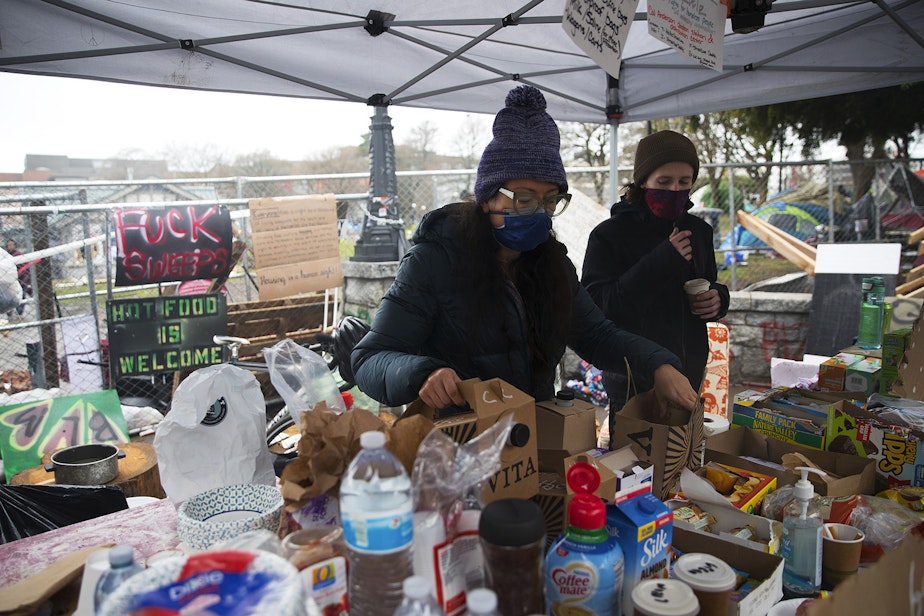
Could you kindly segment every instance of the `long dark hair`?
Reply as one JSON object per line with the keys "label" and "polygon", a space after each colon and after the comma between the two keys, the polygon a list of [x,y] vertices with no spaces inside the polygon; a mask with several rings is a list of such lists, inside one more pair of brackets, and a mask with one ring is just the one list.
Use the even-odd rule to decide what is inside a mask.
{"label": "long dark hair", "polygon": [[[558,359],[555,355],[564,341],[570,326],[572,310],[572,290],[565,246],[552,234],[548,240],[535,249],[521,254],[516,263],[514,284],[521,296],[526,316],[527,338],[532,366],[533,386],[548,381],[548,367],[556,364]],[[494,237],[489,215],[478,205],[466,204],[459,207],[460,230],[467,253],[460,282],[465,292],[476,298],[501,298],[506,292],[506,278],[497,258],[499,246]],[[475,301],[468,317],[470,331],[478,331],[479,324],[496,317],[497,303],[489,301]],[[509,341],[511,333],[505,332]]]}

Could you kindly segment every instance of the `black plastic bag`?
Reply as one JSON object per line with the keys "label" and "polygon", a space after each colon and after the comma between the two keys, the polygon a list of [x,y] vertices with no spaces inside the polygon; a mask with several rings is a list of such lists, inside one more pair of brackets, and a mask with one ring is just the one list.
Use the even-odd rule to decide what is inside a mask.
{"label": "black plastic bag", "polygon": [[121,487],[113,486],[4,485],[0,485],[0,543],[6,543],[129,508]]}

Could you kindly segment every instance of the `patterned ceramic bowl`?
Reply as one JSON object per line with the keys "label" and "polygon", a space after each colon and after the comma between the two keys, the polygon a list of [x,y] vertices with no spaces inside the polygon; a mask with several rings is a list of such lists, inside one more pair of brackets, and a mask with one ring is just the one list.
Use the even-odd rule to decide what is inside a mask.
{"label": "patterned ceramic bowl", "polygon": [[[156,592],[156,602],[163,607],[183,608],[203,614],[209,613],[205,606],[219,604],[223,601],[233,601],[240,606],[246,603],[251,613],[270,614],[282,616],[305,616],[304,591],[298,577],[298,570],[284,558],[268,552],[236,551],[232,552],[209,552],[210,559],[207,567],[193,566],[191,560],[205,555],[168,558],[156,563],[125,581],[103,602],[97,614],[101,616],[118,616],[129,613],[136,608],[139,597]],[[242,573],[232,573],[239,570],[237,565],[246,554],[253,557]],[[177,584],[188,563],[192,572],[182,586]],[[226,569],[224,576],[209,572]],[[209,584],[197,582],[202,577],[207,577]],[[173,591],[165,592],[171,586]]]}
{"label": "patterned ceramic bowl", "polygon": [[204,550],[216,543],[234,538],[245,532],[263,529],[276,532],[279,522],[284,501],[277,487],[258,484],[235,484],[212,489],[195,495],[182,504],[177,513],[177,530],[179,538],[191,549]]}

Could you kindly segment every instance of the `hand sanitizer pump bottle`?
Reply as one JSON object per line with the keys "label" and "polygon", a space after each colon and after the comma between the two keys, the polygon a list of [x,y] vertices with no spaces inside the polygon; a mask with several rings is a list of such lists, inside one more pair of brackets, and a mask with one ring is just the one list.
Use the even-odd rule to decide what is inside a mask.
{"label": "hand sanitizer pump bottle", "polygon": [[794,485],[794,499],[784,508],[783,517],[784,532],[782,541],[781,552],[784,559],[783,585],[786,598],[813,597],[818,595],[821,583],[823,519],[818,498],[815,494],[813,485],[808,479],[808,473],[812,472],[822,476],[827,475],[820,469],[802,466],[796,468],[802,476]]}

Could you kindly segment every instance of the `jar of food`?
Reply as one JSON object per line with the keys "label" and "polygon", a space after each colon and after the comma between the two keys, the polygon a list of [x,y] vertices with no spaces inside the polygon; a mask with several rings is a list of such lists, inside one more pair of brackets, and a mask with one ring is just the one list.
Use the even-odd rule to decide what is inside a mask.
{"label": "jar of food", "polygon": [[347,596],[348,590],[347,581],[348,567],[346,557],[346,547],[343,539],[342,530],[339,526],[323,526],[295,531],[283,538],[283,545],[287,552],[288,560],[298,569],[304,590],[310,613],[316,608],[322,613],[346,613],[348,606]]}

